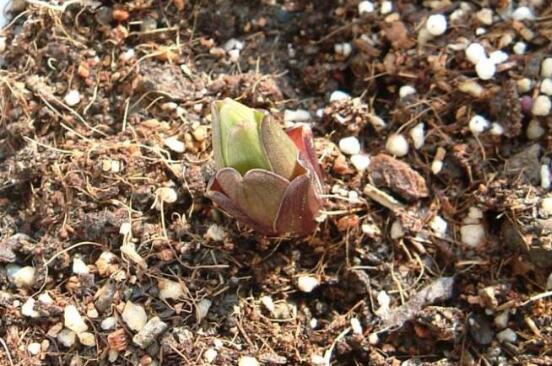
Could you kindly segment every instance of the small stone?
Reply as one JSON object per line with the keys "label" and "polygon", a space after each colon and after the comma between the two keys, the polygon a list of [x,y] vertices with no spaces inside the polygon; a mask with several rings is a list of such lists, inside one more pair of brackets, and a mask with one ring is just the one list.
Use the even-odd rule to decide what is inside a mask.
{"label": "small stone", "polygon": [[100,255],[98,259],[95,263],[99,275],[103,277],[108,277],[110,276],[119,270],[118,259],[116,255],[110,252],[106,251]]}
{"label": "small stone", "polygon": [[297,288],[302,292],[309,293],[313,291],[320,283],[320,281],[315,277],[311,275],[302,275],[298,277],[297,282]]}
{"label": "small stone", "polygon": [[311,121],[312,117],[309,111],[301,109],[295,110],[290,110],[286,109],[284,112],[284,121],[289,122],[306,122]]}
{"label": "small stone", "polygon": [[205,235],[205,238],[208,239],[212,240],[216,242],[221,242],[224,240],[226,233],[224,227],[221,226],[216,224],[211,224],[213,225],[210,225]]}
{"label": "small stone", "polygon": [[504,132],[504,128],[499,123],[493,122],[491,125],[490,133],[493,135],[498,136],[502,135]]}
{"label": "small stone", "polygon": [[92,305],[94,304],[90,304],[86,314],[89,319],[97,319],[99,316],[98,310]]}
{"label": "small stone", "polygon": [[552,185],[552,178],[550,168],[547,164],[543,164],[542,166],[541,164],[540,171],[541,187],[546,190],[550,189]]}
{"label": "small stone", "polygon": [[460,231],[461,233],[461,241],[465,244],[470,247],[477,247],[483,243],[486,235],[484,226],[480,224],[469,224],[461,227]]}
{"label": "small stone", "polygon": [[552,78],[552,57],[548,57],[544,59],[541,64],[541,76],[544,78]]}
{"label": "small stone", "polygon": [[403,99],[411,95],[417,94],[416,93],[416,89],[413,87],[409,85],[403,85],[399,90],[399,96],[402,100]]}
{"label": "small stone", "polygon": [[540,89],[541,93],[551,96],[552,94],[552,79],[548,78],[546,78],[541,82]]}
{"label": "small stone", "polygon": [[133,342],[142,349],[146,349],[149,345],[167,329],[168,325],[157,316],[150,319],[140,331],[140,332],[133,337]]}
{"label": "small stone", "polygon": [[74,305],[67,305],[64,310],[64,323],[65,327],[73,331],[78,334],[79,333],[84,332],[89,329],[83,318],[80,314],[77,309]]}
{"label": "small stone", "polygon": [[478,76],[481,80],[490,80],[494,75],[496,71],[496,67],[494,62],[489,59],[484,59],[479,61],[476,65],[475,69]]}
{"label": "small stone", "polygon": [[271,297],[269,296],[262,296],[260,299],[261,302],[266,309],[271,313],[273,313],[275,310],[275,306],[273,301]]}
{"label": "small stone", "polygon": [[469,327],[469,331],[471,336],[475,342],[481,345],[488,345],[493,341],[494,335],[493,331],[489,322],[485,316],[478,313],[474,313],[468,320]]}
{"label": "small stone", "polygon": [[370,162],[370,159],[368,155],[362,154],[354,154],[356,155],[352,155],[350,159],[352,164],[358,172],[362,172],[366,170],[369,166]]}
{"label": "small stone", "polygon": [[257,360],[256,358],[249,356],[241,356],[238,362],[238,366],[260,366],[260,364]]}
{"label": "small stone", "polygon": [[111,330],[115,328],[117,324],[117,320],[115,317],[111,316],[111,317],[104,318],[100,324],[101,329],[106,331]]}
{"label": "small stone", "polygon": [[533,84],[532,80],[528,78],[523,78],[521,79],[520,79],[516,82],[519,93],[526,93],[532,90]]}
{"label": "small stone", "polygon": [[490,123],[489,122],[485,117],[479,115],[475,115],[470,119],[469,124],[469,128],[472,133],[472,134],[476,136],[480,134],[490,127]]}
{"label": "small stone", "polygon": [[531,140],[533,140],[538,139],[544,135],[546,131],[542,126],[539,120],[535,119],[534,119],[529,122],[529,123],[527,127],[526,134],[527,138]]}
{"label": "small stone", "polygon": [[237,63],[239,60],[241,51],[238,49],[234,49],[227,52],[229,57],[229,61],[233,63]]}
{"label": "small stone", "polygon": [[71,107],[75,106],[80,103],[81,98],[80,94],[78,90],[71,90],[65,95],[64,99],[65,103],[70,107]]}
{"label": "small stone", "polygon": [[334,52],[339,55],[341,55],[346,58],[352,53],[352,46],[350,43],[346,42],[344,43],[339,43],[334,45]]}
{"label": "small stone", "polygon": [[156,192],[156,196],[160,198],[158,199],[165,203],[173,203],[177,201],[178,197],[176,190],[170,187],[160,187],[162,188],[158,188]]}
{"label": "small stone", "polygon": [[32,355],[37,355],[39,354],[41,350],[41,346],[40,343],[34,342],[32,343],[30,343],[27,347],[27,351]]}
{"label": "small stone", "polygon": [[378,344],[380,340],[378,335],[376,334],[378,333],[372,333],[368,336],[368,340],[369,344],[373,345],[377,345]]}
{"label": "small stone", "polygon": [[4,53],[6,49],[7,45],[6,38],[5,36],[0,36],[0,54]]}
{"label": "small stone", "polygon": [[362,334],[363,332],[362,326],[358,318],[354,317],[350,320],[351,329],[352,329],[354,334]]}
{"label": "small stone", "polygon": [[330,96],[330,102],[338,101],[343,100],[350,99],[351,97],[350,95],[342,91],[338,90],[337,90],[333,92],[332,93]]}
{"label": "small stone", "polygon": [[174,299],[178,299],[184,296],[184,290],[182,284],[179,282],[166,279],[160,279],[158,283],[159,291],[159,298],[162,300]]}
{"label": "small stone", "polygon": [[494,321],[495,326],[499,329],[503,329],[507,327],[509,319],[509,312],[510,311],[506,310],[501,312],[495,316]]}
{"label": "small stone", "polygon": [[35,310],[34,311],[35,301],[33,298],[28,298],[26,302],[22,305],[21,310],[21,314],[27,317],[33,318],[37,318],[39,317],[39,313]]}
{"label": "small stone", "polygon": [[243,49],[245,45],[244,42],[241,41],[235,38],[230,38],[223,46],[224,50],[228,52],[229,51],[234,49],[241,50]]}
{"label": "small stone", "polygon": [[476,16],[477,20],[483,24],[488,26],[493,24],[493,12],[491,9],[487,8],[483,8],[476,13]]}
{"label": "small stone", "polygon": [[545,95],[539,95],[539,96],[535,98],[531,111],[533,115],[538,116],[546,116],[549,114],[552,107],[552,104],[549,97]]}
{"label": "small stone", "polygon": [[48,305],[50,305],[54,303],[54,301],[50,295],[46,292],[44,292],[38,296],[38,301],[43,304]]}
{"label": "small stone", "polygon": [[184,142],[180,141],[177,136],[173,136],[165,139],[164,142],[165,146],[166,146],[171,150],[177,153],[184,153],[186,149]]}
{"label": "small stone", "polygon": [[490,53],[489,58],[493,63],[497,64],[497,65],[505,62],[508,60],[509,56],[507,53],[500,50],[497,50]]}
{"label": "small stone", "polygon": [[391,13],[393,9],[393,5],[392,1],[384,1],[381,3],[380,12],[383,16],[384,15]]}
{"label": "small stone", "polygon": [[110,349],[108,352],[108,360],[110,363],[114,363],[117,360],[119,353],[118,351],[114,349]]}
{"label": "small stone", "polygon": [[122,319],[132,331],[138,332],[143,329],[147,321],[147,315],[143,307],[128,300],[122,313]]}
{"label": "small stone", "polygon": [[68,348],[73,346],[76,340],[76,333],[69,329],[65,328],[59,332],[57,336],[57,340],[64,346]]}
{"label": "small stone", "polygon": [[546,290],[550,291],[551,289],[552,291],[552,274],[551,272],[547,279],[546,286]]}
{"label": "small stone", "polygon": [[548,216],[552,216],[552,196],[548,196],[548,197],[543,198],[540,208],[541,214],[546,217]]}
{"label": "small stone", "polygon": [[109,310],[113,302],[113,299],[117,290],[115,284],[111,281],[106,281],[102,286],[102,287],[97,290],[94,297],[94,306],[99,312],[104,313]]}
{"label": "small stone", "polygon": [[193,137],[199,142],[200,142],[204,141],[207,137],[208,135],[208,131],[207,126],[205,126],[201,125],[194,129],[192,132]]}
{"label": "small stone", "polygon": [[385,147],[388,152],[392,155],[400,157],[407,155],[409,150],[408,140],[401,134],[391,134],[388,138]]}
{"label": "small stone", "polygon": [[89,332],[83,332],[77,334],[79,341],[82,345],[89,347],[94,347],[96,344],[95,335]]}
{"label": "small stone", "polygon": [[438,36],[443,34],[446,32],[447,28],[447,21],[444,15],[440,14],[434,14],[429,16],[426,22],[426,28],[430,34],[434,36]]}
{"label": "small stone", "polygon": [[310,357],[310,361],[313,366],[327,366],[328,364],[328,363],[324,357],[318,354],[312,354]]}
{"label": "small stone", "polygon": [[527,45],[526,44],[526,43],[519,41],[514,44],[513,49],[514,53],[518,55],[522,55],[525,53]]}
{"label": "small stone", "polygon": [[80,275],[84,275],[89,273],[89,269],[88,267],[80,257],[74,257],[73,259],[72,270],[74,274]]}
{"label": "small stone", "polygon": [[410,130],[410,137],[411,137],[413,141],[414,147],[417,151],[419,149],[424,145],[425,141],[425,127],[424,123],[418,123],[417,125]]}
{"label": "small stone", "polygon": [[35,268],[30,266],[20,267],[14,264],[10,264],[6,266],[6,268],[9,280],[19,288],[30,288],[34,284],[35,278]]}
{"label": "small stone", "polygon": [[203,353],[203,357],[206,362],[210,364],[211,363],[215,360],[218,354],[218,352],[213,348],[209,348]]}
{"label": "small stone", "polygon": [[476,81],[472,80],[468,80],[459,83],[458,88],[460,91],[468,94],[472,96],[477,98],[482,97],[485,92],[485,89]]}
{"label": "small stone", "polygon": [[517,335],[512,329],[508,328],[507,328],[497,334],[497,340],[502,343],[515,343],[517,340]]}
{"label": "small stone", "polygon": [[374,4],[370,1],[361,1],[358,5],[358,11],[360,15],[362,15],[368,13],[374,12]]}
{"label": "small stone", "polygon": [[401,238],[404,237],[405,233],[402,225],[400,221],[399,220],[395,220],[392,224],[390,230],[390,235],[391,239],[396,240]]}
{"label": "small stone", "polygon": [[467,59],[473,64],[477,64],[481,61],[486,59],[487,58],[486,53],[484,48],[481,44],[477,43],[471,43],[465,50],[465,54]]}
{"label": "small stone", "polygon": [[437,215],[432,219],[430,223],[430,227],[435,234],[439,237],[445,237],[448,225],[448,224],[441,216]]}
{"label": "small stone", "polygon": [[512,18],[515,20],[519,21],[530,20],[534,19],[534,16],[532,12],[528,7],[522,6],[514,10],[512,14]]}
{"label": "small stone", "polygon": [[212,304],[212,301],[206,298],[201,299],[197,304],[196,311],[196,316],[198,321],[200,321],[206,317],[209,311]]}
{"label": "small stone", "polygon": [[353,136],[349,136],[351,137],[346,137],[341,139],[339,142],[339,147],[340,149],[344,154],[351,155],[359,154],[361,149],[359,140],[355,137]]}

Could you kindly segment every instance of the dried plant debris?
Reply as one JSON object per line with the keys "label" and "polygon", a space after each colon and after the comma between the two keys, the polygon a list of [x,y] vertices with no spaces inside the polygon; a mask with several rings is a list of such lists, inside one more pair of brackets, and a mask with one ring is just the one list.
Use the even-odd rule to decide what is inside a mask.
{"label": "dried plant debris", "polygon": [[[456,1],[353,0],[341,1],[144,1],[13,1],[8,4],[0,46],[0,365],[369,365],[549,365],[552,334],[552,155],[552,7],[544,0]],[[287,131],[312,131],[314,147],[306,149],[312,166],[319,162],[321,181],[307,236],[265,236],[222,212],[204,195],[215,173],[212,103],[229,98],[261,111]]]}

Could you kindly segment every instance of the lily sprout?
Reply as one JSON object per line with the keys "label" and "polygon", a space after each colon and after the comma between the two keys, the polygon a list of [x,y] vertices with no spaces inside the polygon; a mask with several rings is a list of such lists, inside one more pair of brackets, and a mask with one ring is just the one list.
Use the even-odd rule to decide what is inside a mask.
{"label": "lily sprout", "polygon": [[212,106],[212,127],[214,156],[217,170],[215,175],[208,184],[206,195],[228,214],[262,234],[269,235],[282,235],[286,234],[307,235],[313,233],[316,228],[315,218],[322,205],[321,195],[323,191],[322,175],[313,149],[312,132],[308,126],[303,125],[284,131],[268,114],[248,107],[231,99],[227,98],[222,101],[214,102]]}

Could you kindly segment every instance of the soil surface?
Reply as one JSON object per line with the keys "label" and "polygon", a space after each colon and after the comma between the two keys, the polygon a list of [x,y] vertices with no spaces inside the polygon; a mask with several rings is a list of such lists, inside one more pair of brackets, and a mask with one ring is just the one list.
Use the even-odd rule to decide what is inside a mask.
{"label": "soil surface", "polygon": [[[0,247],[0,365],[552,365],[552,197],[550,189],[552,62],[552,7],[547,0],[423,1],[289,0],[195,1],[191,0],[67,1],[13,0],[8,10],[12,18],[0,37]],[[210,104],[227,96],[272,113],[284,127],[307,122],[314,130],[316,150],[325,176],[325,204],[316,233],[307,238],[261,236],[222,213],[204,196],[206,184],[213,174]]]}

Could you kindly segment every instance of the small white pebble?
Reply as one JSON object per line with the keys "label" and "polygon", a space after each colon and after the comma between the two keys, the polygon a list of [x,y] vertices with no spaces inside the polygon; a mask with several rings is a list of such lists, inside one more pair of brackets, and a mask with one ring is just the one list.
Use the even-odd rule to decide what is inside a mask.
{"label": "small white pebble", "polygon": [[328,364],[328,363],[324,357],[320,355],[316,354],[311,354],[310,359],[310,363],[314,366],[327,366]]}
{"label": "small white pebble", "polygon": [[465,10],[461,9],[456,9],[450,14],[449,18],[451,23],[456,23],[462,20],[467,13]]}
{"label": "small white pebble", "polygon": [[271,313],[273,313],[275,310],[275,305],[273,301],[272,297],[268,296],[265,295],[260,298],[260,300],[264,307]]}
{"label": "small white pebble", "polygon": [[545,130],[542,126],[540,121],[538,119],[534,119],[529,122],[529,123],[527,127],[526,134],[527,138],[531,140],[539,139],[541,137],[545,134]]}
{"label": "small white pebble", "polygon": [[493,24],[493,14],[494,16],[492,9],[488,8],[483,8],[477,12],[476,15],[477,20],[483,24],[488,26]]}
{"label": "small white pebble", "polygon": [[504,133],[504,129],[502,125],[496,122],[493,122],[491,125],[490,133],[493,135],[498,136],[502,135]]}
{"label": "small white pebble", "polygon": [[384,15],[391,13],[393,9],[393,5],[392,1],[384,1],[381,3],[380,12],[383,16]]}
{"label": "small white pebble", "polygon": [[465,223],[478,223],[482,218],[483,220],[484,214],[483,212],[479,207],[473,206],[469,208],[469,209],[467,217],[464,220]]}
{"label": "small white pebble", "polygon": [[210,364],[211,363],[215,360],[218,354],[217,350],[213,348],[209,348],[204,352],[203,357],[206,362]]}
{"label": "small white pebble", "polygon": [[551,178],[552,180],[550,168],[547,164],[542,164],[544,165],[541,165],[540,173],[541,181],[541,186],[542,188],[547,190],[551,188],[552,185]]}
{"label": "small white pebble", "polygon": [[75,106],[80,103],[81,98],[80,94],[78,90],[71,90],[65,95],[64,99],[65,103],[70,107],[71,107]]}
{"label": "small white pebble", "polygon": [[543,60],[541,64],[541,76],[545,78],[552,78],[552,57],[548,57]]}
{"label": "small white pebble", "polygon": [[347,43],[341,43],[334,45],[334,49],[335,53],[344,56],[345,58],[348,57],[352,52],[352,46],[351,44],[346,42]]}
{"label": "small white pebble", "polygon": [[290,110],[286,109],[284,112],[284,121],[287,122],[306,122],[311,121],[312,117],[309,111],[301,109],[295,110]]}
{"label": "small white pebble", "polygon": [[80,275],[84,275],[89,273],[89,269],[88,267],[80,257],[74,257],[73,259],[72,270],[74,274]]}
{"label": "small white pebble", "polygon": [[186,148],[184,142],[180,141],[177,136],[172,136],[165,139],[164,140],[164,145],[168,147],[171,150],[177,153],[184,153]]}
{"label": "small white pebble", "polygon": [[527,45],[523,42],[521,41],[514,43],[513,49],[514,53],[518,55],[522,55],[525,53]]}
{"label": "small white pebble", "polygon": [[496,50],[496,51],[491,52],[489,56],[489,59],[496,64],[500,64],[505,62],[508,60],[509,56],[506,52],[500,50]]}
{"label": "small white pebble", "polygon": [[530,20],[534,19],[534,16],[532,12],[528,7],[522,6],[514,10],[512,14],[512,18],[515,20],[519,21]]}
{"label": "small white pebble", "polygon": [[205,238],[208,239],[212,240],[216,242],[221,242],[225,239],[226,233],[224,227],[220,225],[215,224],[211,224],[213,225],[210,225],[205,235]]}
{"label": "small white pebble", "polygon": [[349,136],[351,137],[346,137],[341,139],[339,142],[339,148],[344,154],[351,155],[359,154],[361,149],[360,143],[358,139],[354,136]]}
{"label": "small white pebble", "polygon": [[386,124],[384,120],[380,117],[376,115],[372,114],[368,114],[367,118],[375,129],[378,130],[382,129],[386,127]]}
{"label": "small white pebble", "polygon": [[161,279],[158,281],[159,295],[160,300],[170,300],[168,299],[176,300],[182,298],[184,295],[184,289],[181,283],[179,282],[166,279]]}
{"label": "small white pebble", "polygon": [[117,320],[116,317],[112,316],[110,317],[108,317],[102,320],[100,324],[101,329],[107,331],[107,330],[111,330],[115,328],[117,324]]}
{"label": "small white pebble", "polygon": [[540,88],[541,93],[545,94],[549,96],[552,96],[552,79],[548,78],[544,78],[541,83]]}
{"label": "small white pebble", "polygon": [[403,99],[407,97],[416,93],[416,89],[413,87],[409,85],[403,85],[399,90],[399,95],[401,99]]}
{"label": "small white pebble", "polygon": [[494,62],[489,59],[483,59],[478,62],[475,67],[476,72],[478,76],[481,80],[490,80],[494,75],[496,71],[496,66]]}
{"label": "small white pebble", "polygon": [[69,329],[65,328],[59,332],[57,336],[57,340],[64,346],[68,348],[72,346],[75,343],[76,339],[76,333]]}
{"label": "small white pebble", "polygon": [[483,243],[485,239],[485,230],[483,224],[469,224],[461,227],[460,231],[461,235],[461,241],[465,244],[470,247],[477,247]]}
{"label": "small white pebble", "polygon": [[430,34],[434,36],[438,36],[443,34],[446,32],[447,28],[447,21],[444,15],[440,14],[434,14],[430,16],[429,16],[426,22],[426,28]]}
{"label": "small white pebble", "polygon": [[249,356],[241,356],[238,362],[238,366],[260,366],[260,364],[257,360],[256,358]]}
{"label": "small white pebble", "polygon": [[27,346],[27,350],[31,355],[35,355],[39,354],[41,350],[41,346],[40,343],[34,342],[32,343],[31,343]]}
{"label": "small white pebble", "polygon": [[480,134],[490,127],[490,124],[488,120],[484,117],[480,115],[475,115],[470,119],[469,124],[469,128],[473,135],[477,135],[476,136]]}
{"label": "small white pebble", "polygon": [[539,95],[539,96],[535,98],[533,104],[532,109],[531,111],[533,115],[538,116],[546,116],[549,114],[552,107],[552,104],[549,97],[545,95]]}
{"label": "small white pebble", "polygon": [[363,332],[362,326],[358,318],[354,317],[350,319],[350,324],[354,334],[362,334]]}
{"label": "small white pebble", "polygon": [[139,304],[135,304],[131,301],[127,301],[123,310],[122,315],[122,319],[132,331],[138,332],[143,329],[147,321],[147,315],[143,306]]}
{"label": "small white pebble", "polygon": [[[16,286],[20,288],[23,287],[30,287],[34,284],[35,280],[35,275],[36,271],[34,267],[26,266],[21,268],[17,267],[17,270],[14,271],[12,277],[8,272],[8,276]],[[11,266],[10,266],[12,268],[16,268]]]}
{"label": "small white pebble", "polygon": [[89,347],[94,347],[96,344],[95,335],[89,332],[83,332],[77,334],[79,341],[82,345]]}
{"label": "small white pebble", "polygon": [[383,309],[389,309],[391,303],[391,299],[387,292],[383,290],[382,290],[380,291],[379,291],[376,297],[376,299],[380,308]]}
{"label": "small white pebble", "polygon": [[342,91],[338,90],[337,90],[333,92],[332,93],[330,96],[330,102],[338,101],[343,100],[350,99],[351,97],[350,95]]}
{"label": "small white pebble", "polygon": [[228,52],[229,51],[236,49],[238,50],[242,50],[244,47],[244,42],[234,38],[230,38],[223,46],[224,50]]}
{"label": "small white pebble", "polygon": [[517,335],[514,331],[509,328],[507,328],[497,334],[497,340],[502,343],[515,343],[517,340]]}
{"label": "small white pebble", "polygon": [[433,174],[436,175],[441,171],[443,166],[443,162],[442,160],[434,159],[432,163],[431,168]]}
{"label": "small white pebble", "polygon": [[431,221],[429,225],[433,232],[439,237],[445,237],[448,225],[448,224],[440,215],[436,215]]}
{"label": "small white pebble", "polygon": [[485,89],[477,81],[473,80],[465,80],[467,81],[460,82],[458,85],[458,89],[462,92],[466,93],[472,96],[477,98],[482,97],[485,92]]}
{"label": "small white pebble", "polygon": [[131,48],[120,54],[119,59],[121,62],[125,63],[131,60],[135,57],[136,54],[134,49]]}
{"label": "small white pebble", "polygon": [[542,200],[540,209],[543,216],[552,216],[552,196],[548,196]]}
{"label": "small white pebble", "polygon": [[318,326],[318,320],[315,318],[311,318],[309,322],[309,325],[311,329],[316,329]]}
{"label": "small white pebble", "polygon": [[369,343],[372,345],[376,345],[378,344],[380,340],[378,335],[376,334],[378,333],[371,333],[368,338]]}
{"label": "small white pebble", "polygon": [[80,333],[86,331],[88,327],[83,318],[80,314],[77,309],[74,305],[67,305],[64,310],[64,323],[65,327],[75,332],[76,333]]}
{"label": "small white pebble", "polygon": [[465,50],[465,54],[467,59],[473,64],[477,64],[481,61],[486,59],[487,58],[486,53],[484,48],[481,44],[477,43],[471,43]]}
{"label": "small white pebble", "polygon": [[0,36],[0,54],[4,53],[6,49],[7,45],[6,38],[5,36]]}
{"label": "small white pebble", "polygon": [[507,310],[501,312],[495,316],[494,321],[495,326],[499,329],[503,329],[507,327],[509,318],[509,311]]}
{"label": "small white pebble", "polygon": [[38,296],[38,301],[43,304],[48,305],[50,305],[54,303],[54,301],[50,295],[46,292],[44,292]]}
{"label": "small white pebble", "polygon": [[240,55],[240,50],[238,49],[233,49],[227,52],[229,57],[230,62],[235,63],[236,63],[239,61]]}
{"label": "small white pebble", "polygon": [[156,195],[162,202],[167,203],[173,203],[177,201],[178,195],[175,189],[170,187],[161,187],[156,190]]}
{"label": "small white pebble", "polygon": [[400,157],[407,155],[409,149],[409,145],[407,139],[401,134],[391,134],[388,138],[385,146],[387,151],[391,154],[395,156]]}
{"label": "small white pebble", "polygon": [[424,145],[425,141],[425,126],[423,122],[419,123],[414,127],[410,130],[410,137],[412,138],[414,147],[415,149],[419,149]]}
{"label": "small white pebble", "polygon": [[362,172],[366,170],[369,166],[370,162],[370,159],[368,155],[362,154],[354,154],[356,155],[352,155],[350,159],[352,164],[358,172]]}
{"label": "small white pebble", "polygon": [[302,292],[309,293],[313,291],[320,283],[320,281],[315,277],[311,275],[302,275],[298,277],[297,282],[297,288]]}
{"label": "small white pebble", "polygon": [[24,316],[32,318],[38,318],[40,314],[35,310],[34,311],[35,300],[31,297],[27,299],[27,301],[22,305],[21,310],[21,314]]}
{"label": "small white pebble", "polygon": [[390,230],[390,237],[395,240],[404,237],[405,233],[402,225],[400,221],[399,220],[395,220],[392,224]]}
{"label": "small white pebble", "polygon": [[482,27],[478,27],[477,29],[476,27],[475,34],[476,36],[480,36],[486,33],[487,31],[486,29]]}
{"label": "small white pebble", "polygon": [[533,84],[532,80],[528,78],[523,78],[521,79],[520,79],[516,82],[519,94],[520,93],[526,93],[532,90]]}
{"label": "small white pebble", "polygon": [[200,321],[206,317],[212,305],[212,301],[210,299],[204,298],[198,302],[196,309],[196,316],[199,322]]}
{"label": "small white pebble", "polygon": [[374,11],[374,4],[370,1],[361,1],[358,5],[358,11],[360,15],[362,15],[366,13],[370,13]]}

